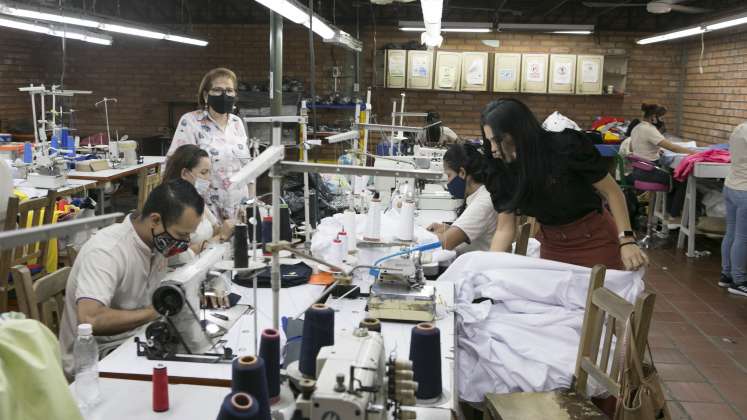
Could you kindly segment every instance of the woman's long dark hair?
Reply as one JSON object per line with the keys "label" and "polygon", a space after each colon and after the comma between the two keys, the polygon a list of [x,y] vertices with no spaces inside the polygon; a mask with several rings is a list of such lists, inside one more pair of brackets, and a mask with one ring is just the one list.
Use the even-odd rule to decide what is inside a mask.
{"label": "woman's long dark hair", "polygon": [[195,145],[187,144],[179,147],[175,151],[167,160],[162,182],[163,183],[179,179],[181,179],[181,174],[183,169],[192,170],[197,166],[202,158],[209,158],[208,153]]}
{"label": "woman's long dark hair", "polygon": [[443,160],[444,164],[454,171],[458,173],[460,168],[464,168],[467,175],[471,176],[474,181],[481,184],[485,183],[488,173],[487,162],[481,150],[471,144],[455,144],[450,146],[444,155]]}
{"label": "woman's long dark hair", "polygon": [[[442,123],[428,128],[426,131],[426,143],[439,143],[442,133]],[[440,117],[439,114],[433,111],[428,111],[426,118],[426,126],[440,121]]]}
{"label": "woman's long dark hair", "polygon": [[495,196],[493,201],[497,211],[517,212],[526,207],[545,192],[551,168],[550,147],[546,142],[548,132],[544,130],[530,109],[523,103],[515,99],[508,98],[491,102],[484,109],[481,116],[481,129],[483,133],[483,147],[492,155],[490,151],[490,141],[486,138],[483,126],[490,126],[496,139],[500,139],[506,134],[511,135],[516,147],[516,161],[509,164],[495,158],[493,162],[496,170],[490,176],[508,178],[491,180],[491,195],[493,195],[497,184],[501,186],[499,193],[503,196],[498,209]]}

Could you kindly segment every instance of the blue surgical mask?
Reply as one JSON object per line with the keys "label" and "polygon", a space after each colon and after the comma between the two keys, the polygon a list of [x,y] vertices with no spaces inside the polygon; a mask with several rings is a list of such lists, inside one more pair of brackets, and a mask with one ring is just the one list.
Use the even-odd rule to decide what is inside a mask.
{"label": "blue surgical mask", "polygon": [[452,180],[447,183],[447,189],[452,196],[457,199],[464,199],[465,197],[466,184],[466,180],[462,178],[457,174]]}

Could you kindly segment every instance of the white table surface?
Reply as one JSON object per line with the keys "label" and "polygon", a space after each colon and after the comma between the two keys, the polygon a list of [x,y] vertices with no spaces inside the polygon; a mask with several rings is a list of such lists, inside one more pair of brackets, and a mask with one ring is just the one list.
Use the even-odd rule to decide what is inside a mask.
{"label": "white table surface", "polygon": [[[457,410],[457,399],[454,394],[456,389],[456,348],[457,342],[454,311],[452,311],[455,297],[454,284],[450,282],[427,281],[427,285],[436,286],[437,301],[439,308],[437,312],[441,317],[436,320],[435,324],[440,329],[442,370],[442,383],[446,399],[435,408],[442,410]],[[335,331],[341,331],[346,330],[351,331],[358,326],[361,320],[366,317],[366,298],[352,299],[330,299],[326,302],[336,311],[335,322]],[[411,323],[382,321],[382,327],[381,331],[387,353],[396,352],[398,358],[409,359],[410,340],[412,328],[417,324]]]}
{"label": "white table surface", "polygon": [[[84,189],[96,187],[96,181],[81,179],[67,179],[65,185],[57,190],[60,193],[64,194],[68,191],[82,188]],[[30,198],[35,198],[45,196],[48,190],[34,187],[30,184],[28,180],[14,180],[14,187],[22,189],[26,193],[32,193],[33,195],[29,195]]]}
{"label": "white table surface", "polygon": [[129,172],[135,171],[154,164],[159,164],[165,162],[166,158],[162,156],[143,156],[143,163],[141,164],[118,168],[116,169],[110,169],[92,172],[72,170],[68,172],[68,177],[77,177],[94,180],[108,179]]}
{"label": "white table surface", "polygon": [[[137,356],[137,346],[133,339],[129,339],[99,362],[99,370],[102,374],[129,375],[151,375],[153,367],[158,363],[165,363],[168,369],[170,377],[205,379],[215,382],[231,381],[231,365],[227,363],[212,364],[170,361],[157,361]],[[281,289],[280,300],[280,316],[295,316],[316,301],[323,291],[323,286],[307,285]],[[253,314],[244,314],[222,339],[228,340],[226,345],[238,355],[255,354],[253,333],[254,329]],[[258,322],[259,330],[272,327],[272,291],[268,288],[262,288],[257,291],[258,301]],[[241,295],[240,304],[253,304],[252,289],[234,285],[232,291]],[[145,330],[143,326],[138,335],[143,339]]]}
{"label": "white table surface", "polygon": [[[179,384],[169,384],[169,410],[159,413],[152,411],[152,381],[146,381],[100,378],[100,387],[102,394],[102,398],[99,404],[94,407],[82,411],[85,420],[111,420],[118,419],[159,420],[176,419],[180,420],[195,419],[203,420],[216,418],[223,400],[230,391],[230,387],[220,387]],[[75,390],[72,383],[71,389],[75,396]]]}

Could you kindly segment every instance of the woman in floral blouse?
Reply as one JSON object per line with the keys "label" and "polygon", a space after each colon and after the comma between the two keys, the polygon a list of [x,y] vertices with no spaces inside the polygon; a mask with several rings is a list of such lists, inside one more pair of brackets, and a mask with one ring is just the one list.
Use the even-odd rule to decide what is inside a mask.
{"label": "woman in floral blouse", "polygon": [[213,168],[210,187],[205,198],[213,213],[224,219],[236,219],[241,208],[240,204],[254,194],[254,186],[231,184],[230,178],[252,159],[247,143],[247,136],[243,122],[239,117],[231,113],[235,105],[237,94],[237,79],[234,72],[225,68],[215,68],[207,73],[203,78],[198,91],[198,103],[201,109],[185,114],[181,117],[166,157],[171,156],[181,145],[193,144],[198,146],[209,154]]}

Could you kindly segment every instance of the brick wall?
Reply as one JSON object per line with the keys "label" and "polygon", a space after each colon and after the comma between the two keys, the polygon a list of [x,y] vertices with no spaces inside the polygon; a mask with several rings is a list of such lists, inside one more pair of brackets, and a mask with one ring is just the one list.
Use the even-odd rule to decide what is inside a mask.
{"label": "brick wall", "polygon": [[[204,71],[217,66],[231,67],[245,81],[266,80],[268,72],[268,29],[266,25],[220,27],[196,26],[193,32],[210,40],[210,47],[202,48],[117,35],[113,47],[102,47],[71,41],[67,43],[66,88],[94,90],[94,95],[76,97],[72,105],[78,110],[77,125],[83,135],[105,130],[103,113],[92,104],[104,96],[118,98],[119,102],[110,109],[111,126],[122,134],[138,137],[166,133],[168,122],[167,101],[194,101],[196,89]],[[676,44],[634,45],[635,35],[605,34],[594,36],[570,36],[502,33],[498,34],[447,34],[444,50],[607,54],[624,53],[629,56],[627,88],[625,97],[521,94],[511,95],[526,102],[541,120],[557,109],[585,128],[598,114],[637,118],[641,101],[656,101],[669,107],[669,127],[675,128],[682,48]],[[745,117],[745,104],[737,96],[746,92],[744,60],[747,35],[743,34],[728,35],[723,42],[706,40],[705,75],[696,74],[695,44],[688,44],[686,95],[683,136],[707,142],[723,139],[734,123]],[[17,94],[16,88],[33,80],[50,82],[58,80],[61,70],[60,43],[57,39],[3,29],[0,46],[0,119],[19,118],[29,113],[27,97]],[[413,111],[438,110],[445,123],[463,137],[479,136],[479,111],[491,100],[505,95],[492,93],[449,93],[434,91],[408,91],[407,109]],[[308,83],[308,35],[304,28],[287,23],[285,30],[284,75],[288,78],[298,78]],[[350,64],[350,56],[344,50],[328,46],[315,36],[317,94],[329,93],[332,81],[329,72],[332,65]],[[400,90],[374,89],[374,110],[382,122],[389,121],[392,99],[398,99]],[[373,32],[364,32],[361,37],[366,47],[361,59],[363,89],[373,81]],[[380,48],[387,43],[413,41],[417,35],[379,27],[376,34],[376,46]],[[320,122],[325,123],[347,118],[344,114],[319,111]],[[484,45],[481,39],[499,39],[501,44],[498,50]],[[718,87],[724,91],[714,97],[703,88]],[[741,74],[737,88],[731,81]],[[725,60],[735,62],[731,68]]]}
{"label": "brick wall", "polygon": [[0,36],[0,131],[7,130],[10,125],[15,125],[20,122],[31,132],[31,106],[29,94],[19,92],[18,87],[26,86],[31,83],[38,84],[44,80],[44,69],[40,47],[45,37],[41,35],[29,34],[17,31],[3,30]]}
{"label": "brick wall", "polygon": [[[700,38],[689,42],[685,45],[686,63],[686,80],[683,96],[683,136],[707,143],[726,143],[730,134],[736,125],[747,121],[747,29],[720,34],[719,32],[705,35],[702,63],[700,59],[701,49]],[[702,75],[699,68],[702,64]]]}

